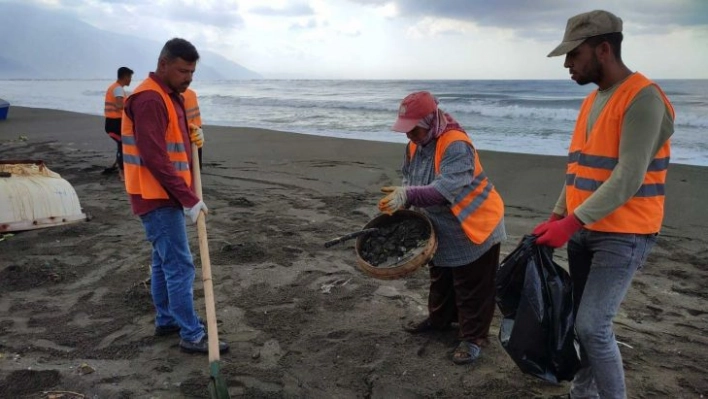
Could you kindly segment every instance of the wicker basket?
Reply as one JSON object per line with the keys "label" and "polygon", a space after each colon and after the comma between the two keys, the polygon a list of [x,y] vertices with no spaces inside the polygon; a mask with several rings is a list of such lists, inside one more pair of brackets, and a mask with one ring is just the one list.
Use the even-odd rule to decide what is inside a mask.
{"label": "wicker basket", "polygon": [[431,222],[425,215],[419,212],[410,210],[400,210],[391,215],[382,214],[373,219],[365,225],[363,229],[379,227],[397,223],[407,218],[415,218],[423,220],[429,227],[430,234],[425,245],[414,249],[407,253],[404,258],[390,265],[375,266],[366,261],[362,256],[362,248],[369,235],[361,236],[357,238],[355,246],[357,257],[357,263],[360,269],[370,276],[380,279],[396,279],[404,277],[414,272],[429,262],[432,258],[437,248],[437,239]]}

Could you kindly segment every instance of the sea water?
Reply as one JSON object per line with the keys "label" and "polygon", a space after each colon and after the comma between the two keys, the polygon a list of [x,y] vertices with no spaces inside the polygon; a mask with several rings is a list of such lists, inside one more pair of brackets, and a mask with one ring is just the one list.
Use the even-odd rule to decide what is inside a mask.
{"label": "sea water", "polygon": [[[413,91],[428,90],[438,97],[441,108],[455,117],[468,132],[478,149],[498,151],[565,156],[582,99],[597,86],[592,85],[580,86],[570,80],[280,80],[201,81],[196,76],[191,88],[198,92],[202,118],[205,125],[214,125],[262,128],[315,135],[403,143],[407,141],[405,135],[389,131],[402,98]],[[708,166],[708,80],[657,80],[659,84],[672,102],[676,111],[675,132],[672,138],[672,162]],[[105,90],[113,82],[106,80],[0,80],[0,96],[13,105],[66,110],[98,115],[102,115]],[[135,76],[129,91],[141,81]],[[102,123],[97,129],[97,134],[104,134]]]}

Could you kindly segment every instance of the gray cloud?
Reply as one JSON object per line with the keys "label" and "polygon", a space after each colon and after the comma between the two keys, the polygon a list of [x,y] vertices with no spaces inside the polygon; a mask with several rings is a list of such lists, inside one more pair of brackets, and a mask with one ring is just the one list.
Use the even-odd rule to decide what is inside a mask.
{"label": "gray cloud", "polygon": [[70,13],[87,17],[100,17],[108,8],[116,15],[129,21],[135,17],[144,16],[170,20],[175,23],[195,23],[222,28],[238,28],[244,26],[244,21],[238,11],[238,6],[221,3],[210,5],[204,3],[196,4],[182,0],[175,0],[168,2],[160,3],[150,0],[97,0],[89,4],[84,0],[60,0],[50,7],[38,0],[24,0],[15,3],[29,3],[41,8]]}
{"label": "gray cloud", "polygon": [[[523,32],[529,33],[539,29],[562,30],[569,16],[594,9],[606,9],[634,24],[648,25],[663,30],[677,26],[708,26],[708,0],[665,1],[657,0],[647,0],[632,2],[618,2],[610,0],[598,0],[586,3],[583,7],[579,7],[579,3],[566,0],[495,0],[393,0],[398,9],[403,16],[421,17],[426,16],[443,17],[474,22],[482,26],[491,26],[514,29]],[[366,5],[378,6],[392,2],[388,0],[348,0],[354,3]]]}
{"label": "gray cloud", "polygon": [[269,16],[296,17],[308,16],[315,15],[314,10],[307,4],[300,3],[296,4],[289,5],[284,8],[277,8],[265,6],[254,7],[248,11],[255,14]]}

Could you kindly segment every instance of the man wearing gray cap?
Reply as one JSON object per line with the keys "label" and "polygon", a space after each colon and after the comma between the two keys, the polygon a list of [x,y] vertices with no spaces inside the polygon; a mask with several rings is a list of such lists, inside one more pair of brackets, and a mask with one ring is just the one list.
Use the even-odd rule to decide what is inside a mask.
{"label": "man wearing gray cap", "polygon": [[674,109],[659,87],[640,73],[631,71],[621,59],[622,20],[610,12],[597,10],[570,17],[568,21],[562,43],[550,53],[549,57],[565,55],[564,67],[569,69],[572,79],[581,85],[595,83],[599,88],[589,94],[582,104],[570,146],[564,187],[549,220],[538,225],[532,233],[537,236],[537,244],[558,248],[567,243],[569,266],[574,288],[575,316],[575,329],[581,345],[581,369],[575,374],[570,393],[571,398],[626,398],[626,390],[622,360],[612,328],[612,322],[637,270],[641,268],[655,242],[662,223],[664,204],[664,187],[670,154],[669,138],[673,132]]}

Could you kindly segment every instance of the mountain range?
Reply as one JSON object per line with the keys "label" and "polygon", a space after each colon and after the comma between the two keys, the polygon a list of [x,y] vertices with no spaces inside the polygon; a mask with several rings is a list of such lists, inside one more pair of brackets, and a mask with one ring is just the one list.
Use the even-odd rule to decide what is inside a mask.
{"label": "mountain range", "polygon": [[[0,8],[0,79],[115,79],[117,67],[126,66],[134,70],[137,78],[142,78],[150,71],[155,69],[159,52],[164,43],[99,29],[65,13],[49,11],[28,5],[15,3],[1,3]],[[261,75],[213,52],[201,50],[197,71],[197,78],[207,80],[260,79]]]}

